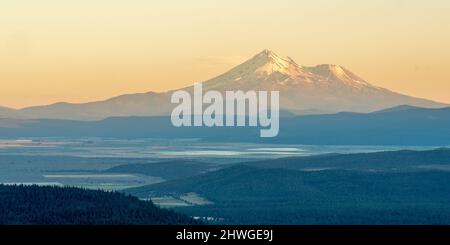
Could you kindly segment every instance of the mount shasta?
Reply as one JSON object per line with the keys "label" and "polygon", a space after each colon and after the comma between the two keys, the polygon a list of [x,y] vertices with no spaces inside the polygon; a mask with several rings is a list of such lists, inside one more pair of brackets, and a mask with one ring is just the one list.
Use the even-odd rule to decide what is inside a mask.
{"label": "mount shasta", "polygon": [[[370,112],[401,105],[433,108],[444,107],[448,105],[428,100],[409,96],[394,92],[387,89],[372,85],[342,66],[325,64],[310,67],[298,65],[293,59],[280,57],[270,50],[265,50],[225,73],[202,83],[204,90],[216,90],[221,91],[232,90],[280,91],[280,109],[286,111],[297,114],[320,114],[342,112]],[[173,91],[158,93],[152,92],[122,95],[102,101],[76,104],[62,102],[49,105],[30,107],[16,110],[0,106],[0,117],[26,118],[33,119],[38,118],[80,120],[98,120],[110,117],[143,116],[164,116],[170,114],[175,105],[170,103],[170,98]],[[193,87],[183,88],[189,91]]]}

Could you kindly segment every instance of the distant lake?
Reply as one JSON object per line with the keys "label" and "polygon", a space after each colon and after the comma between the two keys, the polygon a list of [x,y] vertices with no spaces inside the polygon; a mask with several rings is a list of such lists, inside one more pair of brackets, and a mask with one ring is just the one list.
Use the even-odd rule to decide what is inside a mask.
{"label": "distant lake", "polygon": [[9,155],[17,154],[24,155],[59,155],[81,157],[107,157],[130,158],[230,158],[274,158],[292,156],[303,156],[332,153],[351,153],[366,152],[387,151],[403,149],[420,150],[432,149],[436,147],[410,146],[344,146],[322,145],[318,146],[310,145],[286,145],[266,144],[244,143],[218,143],[204,142],[195,139],[187,140],[140,139],[134,140],[90,138],[75,139],[53,138],[28,138],[26,139],[16,139],[0,140],[0,155],[4,154]]}

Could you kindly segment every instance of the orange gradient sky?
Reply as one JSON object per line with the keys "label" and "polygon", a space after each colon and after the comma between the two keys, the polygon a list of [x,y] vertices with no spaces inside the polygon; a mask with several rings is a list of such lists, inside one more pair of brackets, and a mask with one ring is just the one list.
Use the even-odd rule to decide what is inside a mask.
{"label": "orange gradient sky", "polygon": [[189,85],[196,81],[203,81],[220,74],[267,48],[273,50],[281,56],[291,56],[298,64],[308,65],[331,63],[342,65],[364,78],[372,84],[410,95],[450,103],[450,0],[312,0],[308,1],[290,0],[269,1],[265,0],[196,0],[134,1],[116,0],[15,0],[0,2],[0,105],[17,108],[63,101],[82,102],[105,99],[119,94],[152,91],[163,91]]}

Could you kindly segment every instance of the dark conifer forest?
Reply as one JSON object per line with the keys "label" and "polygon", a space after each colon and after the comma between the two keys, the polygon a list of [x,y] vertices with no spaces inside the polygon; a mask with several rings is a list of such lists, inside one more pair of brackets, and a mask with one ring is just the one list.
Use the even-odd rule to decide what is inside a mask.
{"label": "dark conifer forest", "polygon": [[109,192],[68,187],[63,188],[59,187],[19,186],[10,186],[0,185],[0,224],[25,224],[64,225],[81,224],[104,225],[134,224],[139,225],[168,224],[197,224],[198,222],[184,215],[168,210],[163,210],[157,207],[151,201],[142,201],[135,197],[129,196],[115,192]]}

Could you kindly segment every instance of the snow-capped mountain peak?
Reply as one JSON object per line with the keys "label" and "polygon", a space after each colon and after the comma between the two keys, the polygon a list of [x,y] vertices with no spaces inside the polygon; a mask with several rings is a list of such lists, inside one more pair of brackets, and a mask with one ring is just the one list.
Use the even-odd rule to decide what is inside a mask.
{"label": "snow-capped mountain peak", "polygon": [[264,88],[267,90],[274,89],[277,84],[282,83],[288,78],[299,77],[307,78],[311,75],[307,72],[292,59],[288,57],[284,58],[278,56],[275,52],[266,49],[254,56],[250,59],[221,75],[208,81],[204,82],[204,88],[209,89],[223,90],[236,88],[249,90],[259,88]]}
{"label": "snow-capped mountain peak", "polygon": [[310,67],[298,65],[293,59],[289,57],[283,58],[272,51],[266,49],[240,65],[223,74],[204,83],[207,89],[215,89],[222,90],[234,88],[250,89],[250,87],[263,89],[293,89],[293,86],[300,89],[306,86],[318,86],[322,87],[334,85],[332,87],[341,86],[345,86],[355,89],[360,89],[366,87],[374,87],[342,66],[330,64],[324,64]]}
{"label": "snow-capped mountain peak", "polygon": [[221,91],[234,90],[248,91],[252,90],[269,91],[273,90],[280,91],[280,107],[292,111],[314,111],[329,112],[346,111],[365,112],[394,106],[400,104],[420,105],[425,107],[438,105],[436,103],[406,96],[372,85],[343,66],[332,64],[323,64],[315,66],[300,66],[290,57],[283,58],[267,48],[250,59],[221,75],[203,83],[204,90],[217,90]]}
{"label": "snow-capped mountain peak", "polygon": [[244,63],[249,68],[248,70],[253,72],[253,73],[265,75],[270,75],[277,72],[282,74],[289,75],[297,75],[301,73],[301,67],[299,66],[289,57],[283,58],[279,56],[274,52],[266,49],[261,52],[248,61]]}

